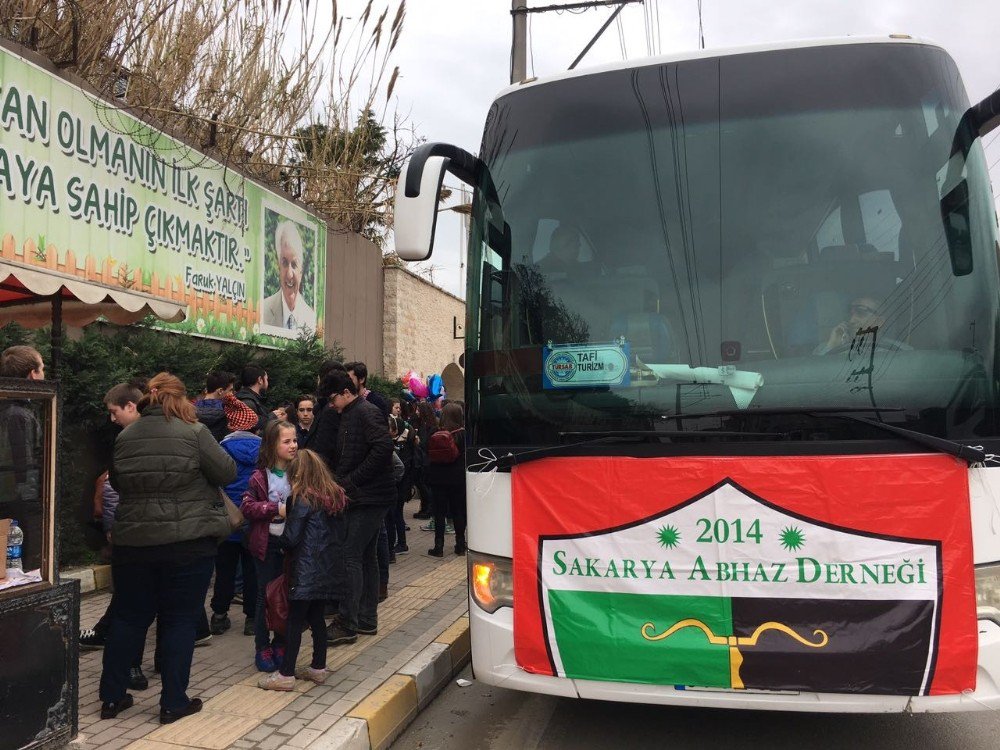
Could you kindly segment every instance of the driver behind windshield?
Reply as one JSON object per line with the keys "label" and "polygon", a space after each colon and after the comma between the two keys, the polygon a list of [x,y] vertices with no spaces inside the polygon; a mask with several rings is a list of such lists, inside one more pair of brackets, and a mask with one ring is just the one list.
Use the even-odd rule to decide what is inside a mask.
{"label": "driver behind windshield", "polygon": [[[855,337],[870,331],[875,332],[877,337],[880,330],[884,331],[886,320],[884,315],[879,312],[879,302],[871,297],[863,296],[853,299],[849,306],[847,318],[833,327],[826,341],[816,347],[813,354],[822,355],[849,348]],[[910,349],[911,347],[902,342],[885,337],[884,334],[878,338],[878,343],[898,349]]]}
{"label": "driver behind windshield", "polygon": [[552,233],[549,243],[549,251],[537,264],[540,270],[547,275],[552,273],[565,274],[571,274],[587,267],[587,264],[580,260],[582,237],[580,230],[574,226],[561,223]]}

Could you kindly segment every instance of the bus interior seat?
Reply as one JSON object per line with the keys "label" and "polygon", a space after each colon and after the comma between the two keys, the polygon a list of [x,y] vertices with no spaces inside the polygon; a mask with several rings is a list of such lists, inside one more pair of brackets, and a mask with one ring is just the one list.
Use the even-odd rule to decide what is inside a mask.
{"label": "bus interior seat", "polygon": [[624,337],[630,346],[631,354],[645,362],[656,363],[667,363],[673,361],[673,342],[667,322],[663,315],[656,313],[627,313],[614,315],[611,325],[611,339]]}

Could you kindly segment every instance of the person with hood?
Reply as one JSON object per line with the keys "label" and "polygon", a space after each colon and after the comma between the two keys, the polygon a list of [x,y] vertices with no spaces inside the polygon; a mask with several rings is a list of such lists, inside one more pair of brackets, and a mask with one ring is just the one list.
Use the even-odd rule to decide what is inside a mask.
{"label": "person with hood", "polygon": [[[211,603],[212,614],[210,625],[212,634],[220,634],[232,627],[228,612],[234,598],[238,565],[243,570],[243,591],[244,635],[253,635],[255,631],[256,593],[256,579],[253,558],[249,551],[245,530],[241,529],[231,535],[220,545],[216,556],[215,581]],[[236,478],[223,489],[236,506],[240,507],[251,476],[256,468],[262,439],[248,430],[251,425],[247,422],[239,423],[240,413],[233,415],[234,419],[227,422],[227,428],[233,430],[221,441],[221,446],[233,459],[237,468]]]}

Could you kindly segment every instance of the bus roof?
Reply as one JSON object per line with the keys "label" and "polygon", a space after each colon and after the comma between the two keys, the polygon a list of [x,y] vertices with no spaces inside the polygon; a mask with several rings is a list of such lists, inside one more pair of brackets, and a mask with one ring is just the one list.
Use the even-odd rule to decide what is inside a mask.
{"label": "bus roof", "polygon": [[495,98],[498,100],[506,95],[525,89],[572,78],[612,71],[643,67],[690,60],[714,58],[770,51],[858,44],[914,44],[924,46],[941,47],[932,41],[901,34],[894,34],[890,36],[869,36],[826,38],[787,41],[745,46],[702,50],[692,50],[670,54],[609,63],[582,69],[569,70],[549,76],[531,79],[523,83],[513,84],[501,90]]}

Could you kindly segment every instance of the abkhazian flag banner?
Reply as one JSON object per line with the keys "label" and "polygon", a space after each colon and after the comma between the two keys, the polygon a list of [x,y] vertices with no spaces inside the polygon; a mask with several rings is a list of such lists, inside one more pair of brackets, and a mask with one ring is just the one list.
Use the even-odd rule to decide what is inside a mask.
{"label": "abkhazian flag banner", "polygon": [[516,661],[527,672],[581,679],[669,685],[686,688],[780,690],[897,695],[955,694],[976,687],[977,631],[967,467],[957,459],[941,455],[893,456],[641,458],[615,457],[550,458],[515,466],[512,472],[514,552],[514,636]]}

